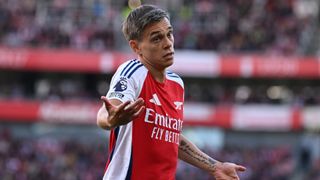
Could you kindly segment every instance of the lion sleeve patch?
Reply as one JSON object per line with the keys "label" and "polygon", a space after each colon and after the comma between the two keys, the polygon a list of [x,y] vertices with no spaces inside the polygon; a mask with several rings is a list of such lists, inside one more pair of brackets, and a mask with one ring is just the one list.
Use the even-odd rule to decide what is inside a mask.
{"label": "lion sleeve patch", "polygon": [[121,92],[126,90],[127,88],[127,83],[128,85],[127,78],[125,77],[120,77],[120,79],[113,88],[114,91],[117,92]]}

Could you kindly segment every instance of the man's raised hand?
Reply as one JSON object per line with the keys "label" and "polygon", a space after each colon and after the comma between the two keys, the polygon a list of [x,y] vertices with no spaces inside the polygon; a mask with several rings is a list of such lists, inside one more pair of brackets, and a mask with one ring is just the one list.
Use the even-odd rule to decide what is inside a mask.
{"label": "man's raised hand", "polygon": [[122,103],[118,100],[116,100],[116,103],[110,102],[113,100],[108,100],[105,96],[101,96],[101,98],[108,113],[108,119],[107,117],[108,125],[111,128],[129,123],[131,121],[136,117],[143,111],[145,107],[144,105],[144,101],[142,98],[138,98],[138,99],[132,102],[129,101]]}

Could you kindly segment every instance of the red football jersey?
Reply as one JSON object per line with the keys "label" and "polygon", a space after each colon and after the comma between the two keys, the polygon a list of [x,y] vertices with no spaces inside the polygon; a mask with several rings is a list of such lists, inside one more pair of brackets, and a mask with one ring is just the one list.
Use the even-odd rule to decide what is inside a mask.
{"label": "red football jersey", "polygon": [[165,81],[162,83],[157,82],[139,60],[131,60],[121,65],[112,78],[109,91],[107,94],[108,99],[117,99],[123,102],[128,101],[134,101],[140,97],[144,99],[145,103],[145,111],[129,123],[111,130],[109,146],[110,153],[103,179],[118,180],[130,179],[135,180],[174,180],[177,166],[179,138],[183,123],[184,86],[183,82],[179,76],[171,72],[167,72]]}

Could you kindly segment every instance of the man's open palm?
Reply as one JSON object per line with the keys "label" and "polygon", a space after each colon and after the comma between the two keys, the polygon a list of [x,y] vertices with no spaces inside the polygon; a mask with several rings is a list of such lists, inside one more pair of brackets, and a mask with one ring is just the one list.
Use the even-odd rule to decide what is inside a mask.
{"label": "man's open palm", "polygon": [[101,99],[104,103],[105,107],[108,112],[108,120],[113,126],[117,126],[126,124],[130,122],[134,118],[138,116],[144,109],[144,100],[141,98],[138,99],[133,102],[132,103],[128,101],[118,105],[114,105],[110,103],[110,102],[105,96],[101,96]]}
{"label": "man's open palm", "polygon": [[237,174],[237,171],[245,171],[246,168],[242,166],[234,164],[235,163],[231,163],[225,162],[227,163],[217,163],[215,166],[214,172],[212,174],[215,178],[217,180],[239,180],[239,178]]}

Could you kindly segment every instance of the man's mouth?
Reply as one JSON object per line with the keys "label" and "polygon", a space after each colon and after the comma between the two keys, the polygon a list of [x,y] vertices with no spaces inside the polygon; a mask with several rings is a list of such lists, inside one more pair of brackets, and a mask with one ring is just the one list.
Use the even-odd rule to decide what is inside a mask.
{"label": "man's mouth", "polygon": [[169,57],[170,57],[174,55],[174,52],[170,52],[166,54],[162,57],[166,57],[164,58]]}

